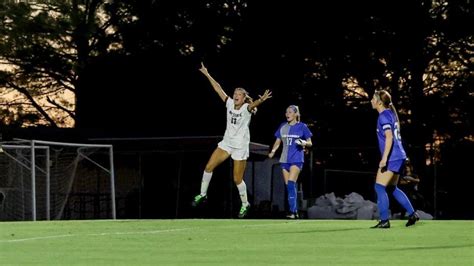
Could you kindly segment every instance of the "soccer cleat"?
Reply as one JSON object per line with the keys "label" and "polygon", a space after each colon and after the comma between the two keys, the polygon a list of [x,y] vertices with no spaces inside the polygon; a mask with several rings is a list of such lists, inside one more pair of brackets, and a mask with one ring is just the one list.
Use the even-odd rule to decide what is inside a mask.
{"label": "soccer cleat", "polygon": [[408,217],[408,220],[406,224],[406,227],[412,226],[413,225],[420,219],[419,216],[416,211]]}
{"label": "soccer cleat", "polygon": [[243,218],[247,215],[250,208],[250,204],[246,204],[248,205],[243,206],[245,205],[242,205],[238,215],[238,218]]}
{"label": "soccer cleat", "polygon": [[381,221],[383,220],[379,221],[379,223],[374,226],[370,227],[373,228],[379,228],[386,229],[390,228],[390,224],[389,220]]}
{"label": "soccer cleat", "polygon": [[200,205],[207,200],[207,195],[203,195],[199,194],[196,196],[195,197],[192,203],[193,208],[194,207],[196,207]]}
{"label": "soccer cleat", "polygon": [[299,219],[299,216],[297,212],[295,213],[291,212],[287,214],[286,217],[288,219]]}

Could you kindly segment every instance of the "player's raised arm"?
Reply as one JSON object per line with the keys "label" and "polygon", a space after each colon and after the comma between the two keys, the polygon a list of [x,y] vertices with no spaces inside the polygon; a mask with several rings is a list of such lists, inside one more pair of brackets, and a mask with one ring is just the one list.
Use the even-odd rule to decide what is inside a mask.
{"label": "player's raised arm", "polygon": [[259,95],[259,99],[256,100],[249,104],[248,109],[250,111],[251,111],[258,106],[268,99],[272,97],[272,93],[271,91],[267,89],[264,93],[263,95]]}
{"label": "player's raised arm", "polygon": [[201,66],[199,69],[199,71],[205,75],[207,77],[211,84],[213,88],[222,100],[225,102],[228,96],[224,91],[221,86],[209,73],[207,69],[201,61]]}

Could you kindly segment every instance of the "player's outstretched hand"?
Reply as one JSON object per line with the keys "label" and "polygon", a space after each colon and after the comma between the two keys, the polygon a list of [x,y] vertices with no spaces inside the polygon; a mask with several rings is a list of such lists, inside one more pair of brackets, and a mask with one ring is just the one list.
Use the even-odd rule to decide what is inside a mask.
{"label": "player's outstretched hand", "polygon": [[200,66],[199,71],[206,75],[207,73],[208,75],[208,70],[207,69],[204,65],[202,61],[201,64],[201,68]]}
{"label": "player's outstretched hand", "polygon": [[264,101],[272,97],[272,93],[271,91],[267,89],[267,91],[266,89],[263,95],[259,95],[260,100]]}

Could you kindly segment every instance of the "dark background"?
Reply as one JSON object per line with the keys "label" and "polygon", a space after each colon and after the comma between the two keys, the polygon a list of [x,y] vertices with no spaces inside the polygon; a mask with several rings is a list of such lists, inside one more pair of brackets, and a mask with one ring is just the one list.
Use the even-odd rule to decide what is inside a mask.
{"label": "dark background", "polygon": [[[173,147],[157,139],[137,143],[126,139],[192,136],[222,136],[225,129],[225,106],[199,71],[200,62],[204,62],[212,76],[221,84],[228,95],[232,95],[234,87],[243,86],[255,99],[267,89],[273,90],[273,97],[262,105],[251,123],[251,141],[272,145],[274,131],[284,119],[285,108],[292,103],[301,106],[302,121],[307,123],[314,134],[313,172],[304,174],[302,178],[307,197],[314,198],[321,195],[321,177],[323,169],[344,169],[358,171],[373,171],[379,162],[375,132],[376,112],[371,109],[369,100],[375,89],[389,88],[402,121],[404,145],[422,179],[421,190],[428,203],[427,211],[440,218],[473,219],[474,213],[469,196],[472,174],[469,166],[473,163],[472,94],[472,60],[465,64],[468,75],[455,78],[443,76],[438,81],[446,84],[454,82],[454,86],[429,93],[423,83],[423,76],[436,52],[443,63],[473,52],[468,40],[472,37],[472,2],[451,0],[445,9],[433,6],[431,1],[292,1],[124,1],[139,19],[136,23],[117,23],[117,29],[122,33],[124,50],[105,54],[89,59],[81,70],[77,95],[76,124],[74,129],[61,129],[45,126],[22,128],[6,124],[2,126],[4,140],[18,137],[59,140],[112,143],[116,146],[117,168],[141,169],[138,187],[123,188],[123,218],[147,218],[176,217],[176,205],[184,210],[180,217],[193,216],[186,206],[188,200],[198,191],[202,170],[217,141],[194,142],[183,146],[177,141]],[[219,191],[223,203],[213,202],[215,208],[208,216],[226,217],[231,213],[230,200],[236,196],[229,183],[228,165],[224,164],[217,174],[210,188]],[[353,76],[368,95],[362,97],[349,98],[341,81]],[[429,36],[444,36],[437,47],[430,46]],[[177,171],[183,165],[185,180],[177,185]],[[459,54],[453,54],[449,47],[452,42],[461,46]],[[192,44],[193,52],[183,52],[184,44]],[[396,78],[405,79],[405,83],[400,87]],[[391,80],[386,78],[387,70],[395,77]],[[109,138],[125,138],[114,142]],[[448,14],[446,20],[439,14]],[[381,57],[389,63],[383,65]],[[140,157],[141,163],[134,163]]]}

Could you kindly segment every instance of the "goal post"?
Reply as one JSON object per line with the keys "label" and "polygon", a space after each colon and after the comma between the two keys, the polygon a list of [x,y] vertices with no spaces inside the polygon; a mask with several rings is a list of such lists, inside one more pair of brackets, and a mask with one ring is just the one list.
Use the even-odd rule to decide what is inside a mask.
{"label": "goal post", "polygon": [[[32,219],[36,221],[36,189],[35,182],[36,176],[32,173],[37,173],[35,168],[39,168],[39,171],[45,174],[46,178],[46,184],[49,184],[49,169],[47,165],[44,165],[44,170],[34,163],[34,158],[36,155],[32,156],[28,159],[22,151],[28,151],[33,152],[30,154],[36,154],[35,149],[41,150],[45,152],[45,158],[46,156],[45,164],[48,160],[49,156],[49,146],[42,146],[38,145],[34,147],[30,145],[22,145],[2,144],[2,154],[18,166],[30,171],[31,193],[31,211]],[[46,185],[47,189],[45,193],[46,193],[46,219],[49,220],[50,219],[49,214],[50,205],[49,204],[49,185]],[[1,183],[13,183],[15,182],[11,182],[5,181]],[[3,189],[9,190],[8,185]],[[8,195],[8,191],[2,192]],[[35,165],[36,167],[31,168],[31,165]],[[32,164],[28,164],[29,159]],[[1,173],[5,172],[3,168]],[[10,173],[9,169],[6,172]]]}
{"label": "goal post", "polygon": [[29,220],[72,219],[116,219],[115,176],[114,167],[113,146],[108,144],[95,144],[73,143],[36,140],[15,139],[14,141],[0,144],[4,151],[0,156],[0,190],[5,196],[4,202],[0,208],[0,220]]}

